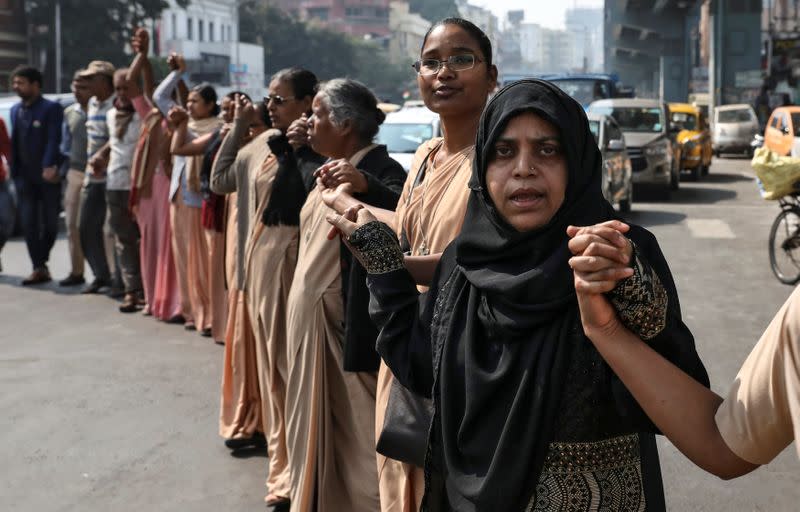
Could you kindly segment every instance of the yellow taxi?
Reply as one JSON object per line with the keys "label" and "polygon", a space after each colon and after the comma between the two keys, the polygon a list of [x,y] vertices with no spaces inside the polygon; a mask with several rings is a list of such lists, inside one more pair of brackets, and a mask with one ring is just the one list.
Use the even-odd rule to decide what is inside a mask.
{"label": "yellow taxi", "polygon": [[800,156],[800,106],[777,107],[772,113],[764,133],[764,146],[777,153],[783,156]]}
{"label": "yellow taxi", "polygon": [[675,135],[675,142],[680,146],[681,162],[681,170],[689,172],[693,180],[697,181],[701,176],[707,174],[712,161],[713,153],[712,140],[708,123],[705,116],[698,107],[685,103],[670,103],[669,106],[672,131]]}

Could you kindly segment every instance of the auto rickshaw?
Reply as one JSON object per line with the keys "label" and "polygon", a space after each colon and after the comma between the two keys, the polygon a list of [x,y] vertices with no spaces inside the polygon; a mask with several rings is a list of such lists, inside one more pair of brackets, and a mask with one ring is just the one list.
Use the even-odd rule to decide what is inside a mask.
{"label": "auto rickshaw", "polygon": [[681,170],[689,172],[695,182],[702,176],[707,174],[712,161],[713,154],[712,141],[708,124],[705,115],[696,107],[690,104],[682,103],[669,103],[671,125],[676,128],[675,142],[681,147]]}

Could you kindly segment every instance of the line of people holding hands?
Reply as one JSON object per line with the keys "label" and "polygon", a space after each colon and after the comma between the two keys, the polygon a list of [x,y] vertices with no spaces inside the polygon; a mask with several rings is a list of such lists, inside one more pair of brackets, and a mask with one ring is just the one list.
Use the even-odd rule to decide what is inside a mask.
{"label": "line of people holding hands", "polygon": [[[655,435],[663,433],[698,466],[725,479],[744,474],[771,460],[796,437],[800,422],[797,291],[791,295],[745,364],[726,399],[713,393],[690,331],[682,319],[676,286],[656,238],[642,227],[622,221],[601,194],[602,161],[582,106],[552,84],[536,79],[517,81],[498,91],[490,39],[467,19],[447,18],[430,27],[414,67],[422,100],[440,116],[444,136],[421,143],[408,174],[374,140],[384,116],[373,93],[358,81],[339,78],[320,83],[312,72],[296,66],[274,74],[263,99],[233,92],[220,100],[211,85],[185,86],[183,58],[171,56],[170,73],[156,88],[149,62],[147,32],[135,32],[133,63],[122,71],[97,60],[75,76],[73,87],[80,106],[63,114],[67,161],[65,202],[72,266],[66,285],[82,283],[84,257],[96,278],[85,290],[94,293],[114,284],[114,268],[125,288],[121,311],[142,310],[160,320],[179,323],[225,345],[218,430],[231,450],[266,447],[269,456],[265,502],[271,510],[313,511],[666,510]],[[34,267],[31,284],[49,280],[46,264],[54,234],[47,211],[60,179],[46,150],[41,158],[12,157],[12,176],[23,183],[22,200],[48,206],[26,213],[26,236]],[[12,150],[34,145],[38,98],[20,95],[24,102],[15,120]]]}

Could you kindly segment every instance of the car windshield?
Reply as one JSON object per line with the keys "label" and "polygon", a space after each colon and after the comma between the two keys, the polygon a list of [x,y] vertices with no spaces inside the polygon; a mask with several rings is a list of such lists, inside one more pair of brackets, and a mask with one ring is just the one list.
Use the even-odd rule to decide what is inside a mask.
{"label": "car windshield", "polygon": [[582,79],[563,79],[561,80],[554,80],[553,83],[563,90],[563,91],[583,105],[587,105],[596,100],[610,98],[611,96],[608,83],[602,80]]}
{"label": "car windshield", "polygon": [[386,145],[388,152],[393,153],[415,153],[421,143],[433,137],[433,125],[430,123],[396,123],[386,122],[381,125],[377,138],[377,143]]}
{"label": "car windshield", "polygon": [[722,123],[733,123],[750,122],[752,118],[749,110],[745,109],[736,109],[734,110],[724,110],[718,111],[717,116],[717,122]]}
{"label": "car windshield", "polygon": [[592,107],[590,110],[601,114],[610,115],[624,132],[661,133],[663,126],[663,119],[661,109],[656,107],[619,107],[604,106],[600,107]]}
{"label": "car windshield", "polygon": [[593,120],[589,120],[589,124],[590,130],[592,133],[597,143],[599,144],[600,130],[600,125],[599,121]]}
{"label": "car windshield", "polygon": [[678,126],[682,130],[688,130],[692,131],[697,129],[697,117],[695,114],[680,112],[673,112],[671,115],[671,120],[672,124]]}

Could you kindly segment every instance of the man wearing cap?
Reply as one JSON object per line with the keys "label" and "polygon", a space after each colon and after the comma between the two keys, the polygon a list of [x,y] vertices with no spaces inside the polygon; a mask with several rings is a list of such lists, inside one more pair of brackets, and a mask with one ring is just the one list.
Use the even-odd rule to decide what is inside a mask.
{"label": "man wearing cap", "polygon": [[63,111],[60,104],[44,99],[41,94],[43,78],[41,72],[34,67],[20,66],[12,72],[12,88],[22,101],[13,106],[10,112],[12,123],[12,149],[11,172],[20,200],[20,212],[25,240],[33,268],[32,274],[22,281],[22,285],[33,285],[48,282],[51,278],[47,265],[57,234],[61,187],[57,168],[61,159],[59,149]]}
{"label": "man wearing cap", "polygon": [[79,228],[81,245],[86,260],[89,264],[96,278],[83,289],[82,293],[99,293],[102,288],[111,286],[111,277],[110,268],[114,262],[113,239],[105,227],[106,221],[106,175],[110,151],[107,115],[113,106],[114,100],[113,76],[116,68],[110,63],[103,61],[92,61],[79,76],[87,80],[93,96],[89,101],[87,112],[86,128],[87,134],[87,166],[81,196]]}

